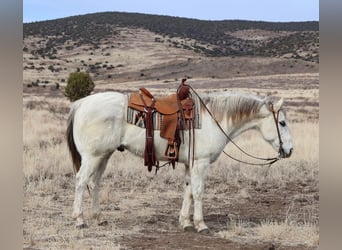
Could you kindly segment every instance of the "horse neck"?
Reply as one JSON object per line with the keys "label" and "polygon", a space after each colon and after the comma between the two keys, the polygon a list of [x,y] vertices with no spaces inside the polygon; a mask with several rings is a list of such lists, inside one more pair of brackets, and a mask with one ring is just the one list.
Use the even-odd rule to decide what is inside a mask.
{"label": "horse neck", "polygon": [[247,120],[248,119],[244,120],[241,123],[234,125],[231,126],[230,131],[228,131],[228,135],[229,134],[231,138],[234,138],[246,131],[257,128],[259,124],[257,119],[253,119]]}
{"label": "horse neck", "polygon": [[211,111],[223,129],[229,136],[229,137],[233,138],[246,131],[252,129],[256,129],[258,126],[258,118],[260,118],[259,111],[262,104],[262,100],[255,96],[242,94],[228,94],[226,93],[215,96],[216,95],[209,96],[208,106]]}

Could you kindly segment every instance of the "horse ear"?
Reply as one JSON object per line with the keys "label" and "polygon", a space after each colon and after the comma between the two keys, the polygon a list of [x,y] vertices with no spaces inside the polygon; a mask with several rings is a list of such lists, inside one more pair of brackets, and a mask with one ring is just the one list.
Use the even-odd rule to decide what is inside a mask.
{"label": "horse ear", "polygon": [[274,98],[270,96],[266,96],[268,97],[265,97],[264,102],[267,109],[272,112],[274,111],[275,112],[279,111],[282,106],[284,101],[282,97],[279,101],[278,99],[278,101],[274,100]]}
{"label": "horse ear", "polygon": [[273,101],[271,96],[266,96],[264,99],[264,101],[266,108],[270,111],[274,110],[273,109]]}
{"label": "horse ear", "polygon": [[284,102],[284,99],[282,98],[274,104],[273,105],[274,111],[277,112],[279,111],[282,106]]}

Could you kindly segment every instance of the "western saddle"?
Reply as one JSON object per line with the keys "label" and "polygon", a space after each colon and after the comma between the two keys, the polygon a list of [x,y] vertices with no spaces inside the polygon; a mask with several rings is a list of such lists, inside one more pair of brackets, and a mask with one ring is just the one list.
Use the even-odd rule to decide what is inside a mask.
{"label": "western saddle", "polygon": [[194,101],[191,95],[189,86],[185,84],[186,79],[183,79],[175,94],[159,98],[155,98],[147,89],[141,87],[139,92],[135,92],[131,94],[128,104],[129,107],[142,113],[144,123],[146,130],[146,136],[144,156],[144,165],[147,166],[149,171],[151,171],[153,166],[159,167],[159,162],[156,161],[154,145],[154,135],[153,112],[159,112],[162,116],[162,120],[160,130],[160,136],[168,141],[164,155],[174,168],[175,166],[175,162],[178,161],[179,148],[181,143],[180,131],[187,130],[191,132],[194,128]]}

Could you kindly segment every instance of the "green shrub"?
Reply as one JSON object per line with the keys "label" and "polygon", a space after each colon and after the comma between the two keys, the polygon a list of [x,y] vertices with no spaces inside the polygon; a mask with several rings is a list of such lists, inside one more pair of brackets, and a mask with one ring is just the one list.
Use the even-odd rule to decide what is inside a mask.
{"label": "green shrub", "polygon": [[67,81],[67,85],[65,89],[65,94],[69,99],[72,102],[89,95],[93,90],[95,86],[89,74],[88,73],[80,72],[73,72],[72,74],[71,72]]}

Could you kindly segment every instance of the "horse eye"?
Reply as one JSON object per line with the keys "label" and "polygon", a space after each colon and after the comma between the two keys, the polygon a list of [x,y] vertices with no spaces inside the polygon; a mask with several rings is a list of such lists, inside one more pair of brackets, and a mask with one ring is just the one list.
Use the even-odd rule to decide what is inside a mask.
{"label": "horse eye", "polygon": [[286,125],[286,122],[284,121],[280,121],[279,124],[283,127],[287,126]]}

